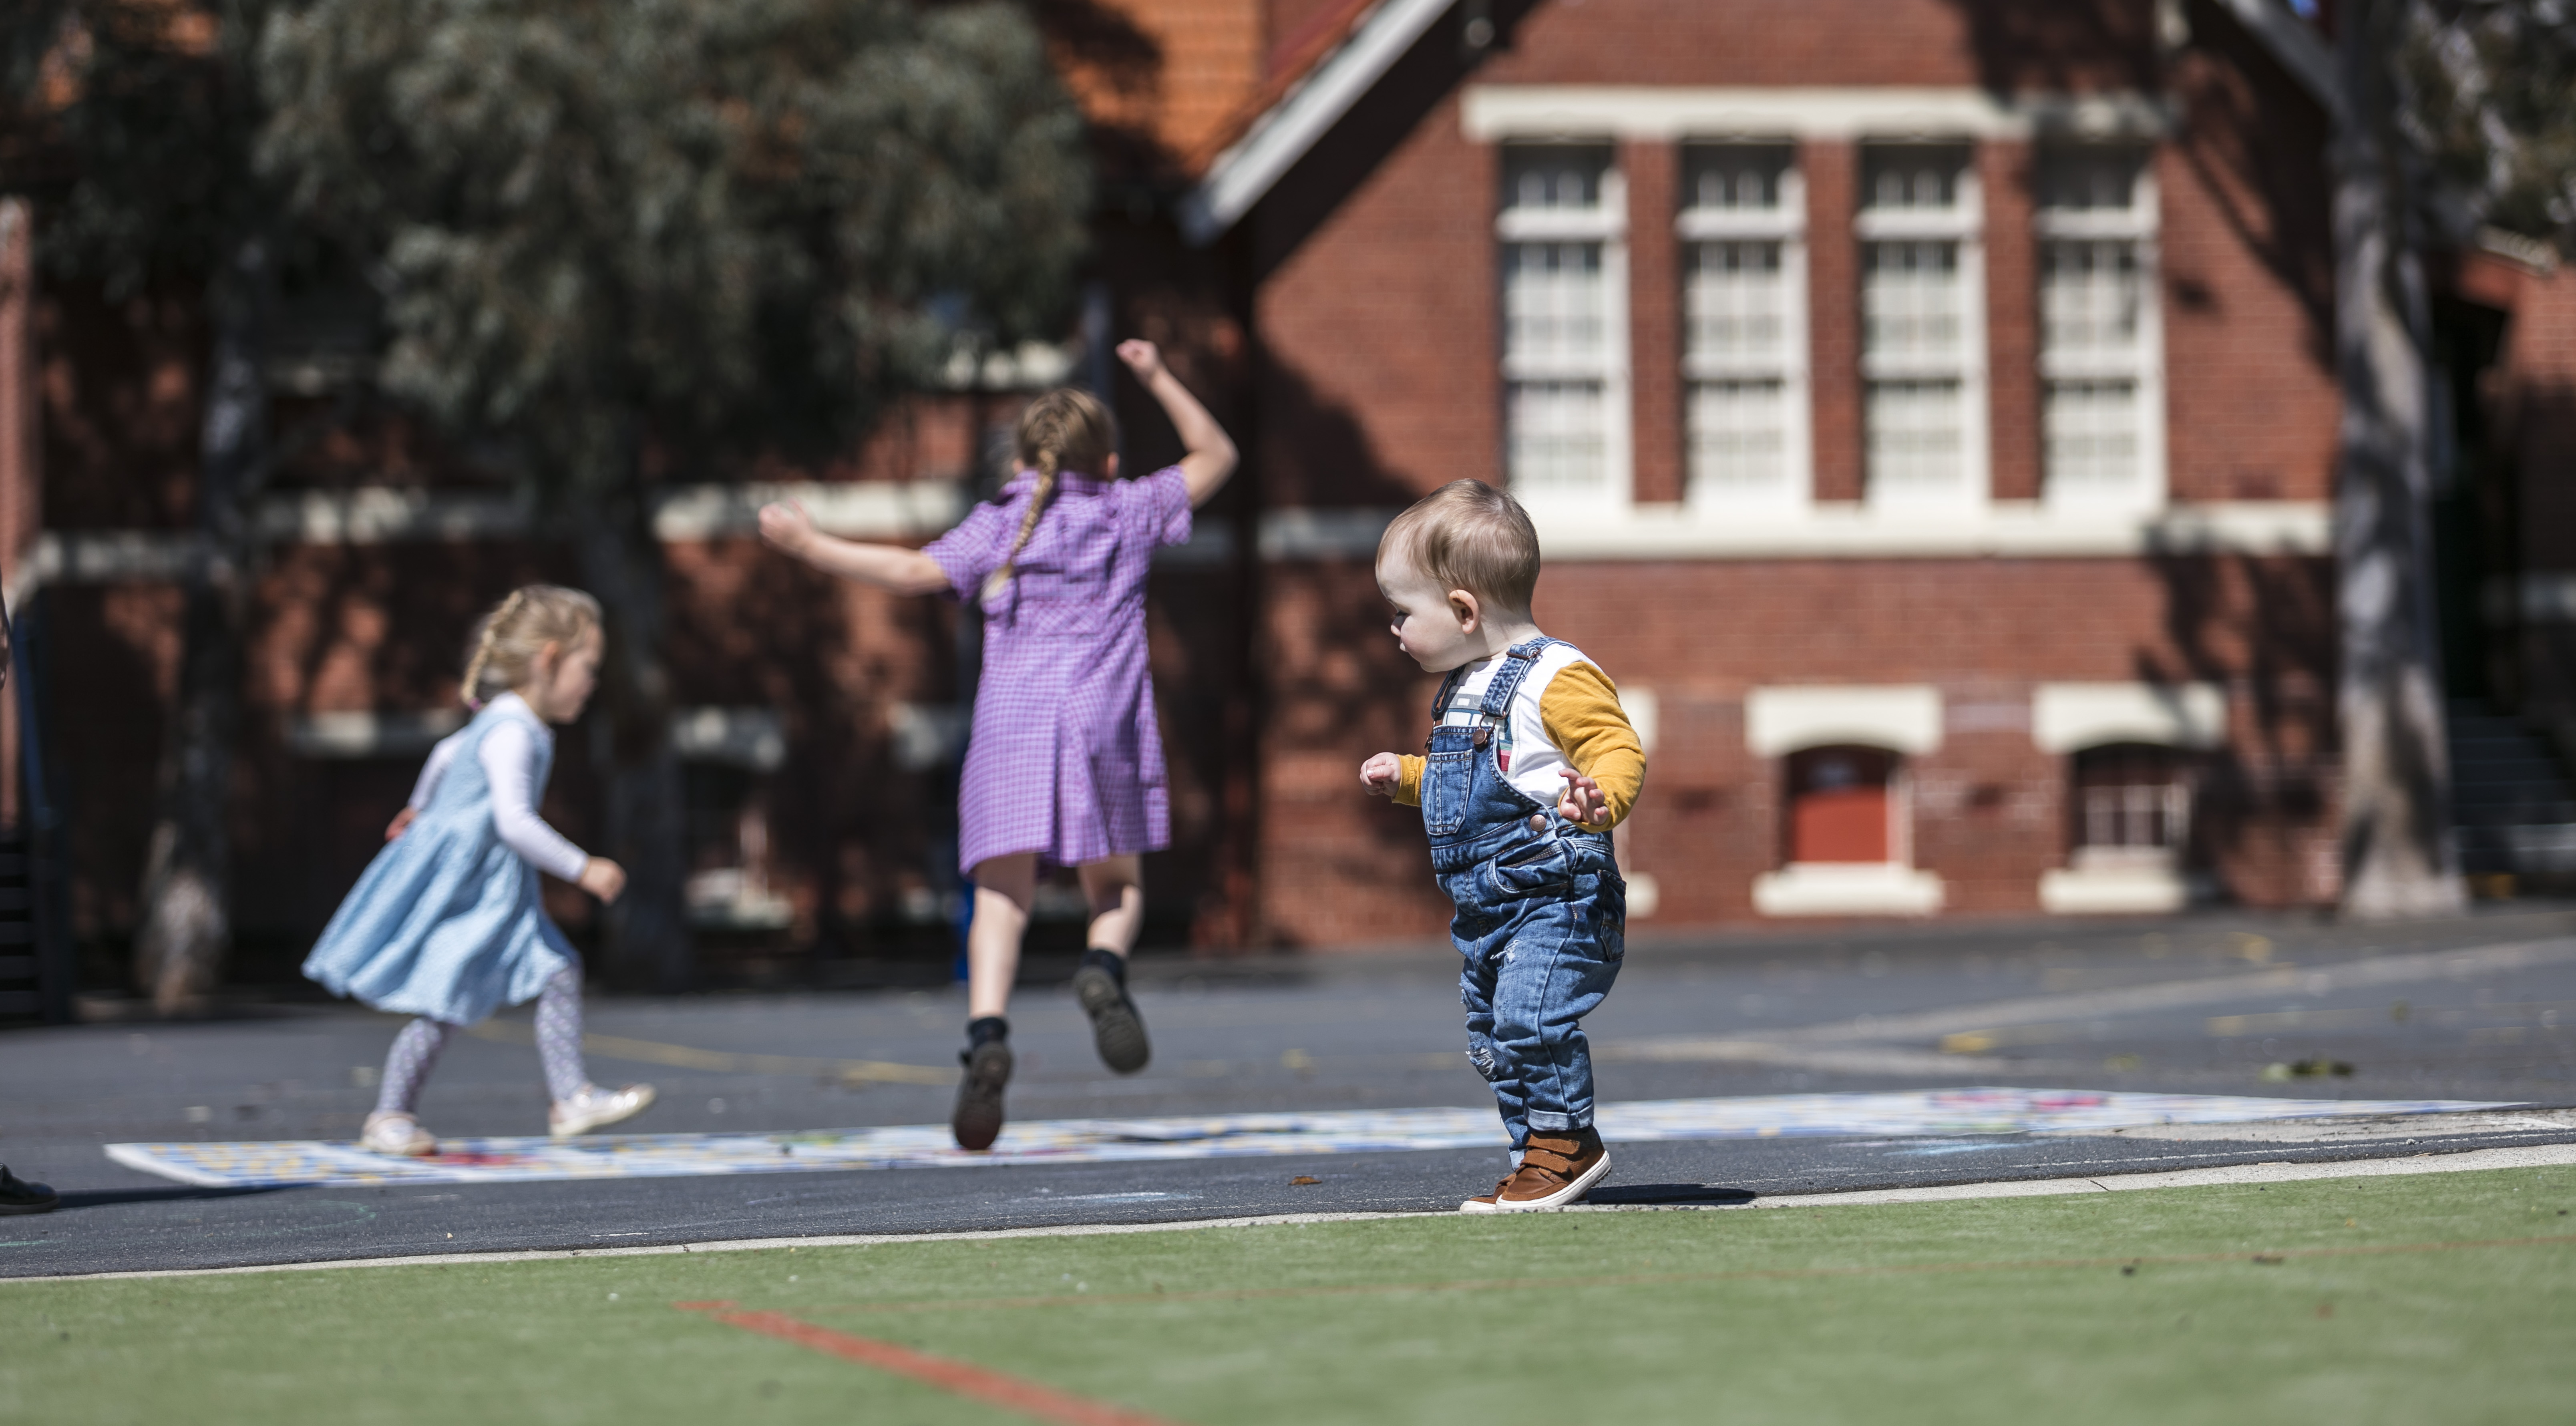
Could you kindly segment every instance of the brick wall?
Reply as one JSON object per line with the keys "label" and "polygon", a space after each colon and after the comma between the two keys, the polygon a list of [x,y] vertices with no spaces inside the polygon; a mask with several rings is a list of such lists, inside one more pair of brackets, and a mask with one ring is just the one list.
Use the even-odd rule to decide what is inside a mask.
{"label": "brick wall", "polygon": [[[2045,681],[2209,681],[2227,689],[2230,739],[2205,772],[2197,858],[2237,900],[2292,905],[2332,895],[2324,837],[2332,804],[2331,606],[2325,562],[2307,557],[2154,559],[1740,561],[1553,565],[1542,586],[1540,619],[1658,698],[1663,742],[1626,853],[1662,886],[1664,920],[1747,919],[1753,877],[1779,864],[1780,766],[1744,750],[1743,697],[1753,685],[1791,683],[1931,683],[1954,713],[1951,736],[1909,768],[1916,864],[1943,877],[1952,911],[2034,912],[2040,872],[2067,861],[2066,760],[2036,750],[2027,727],[2033,685]],[[2156,153],[2172,487],[2176,499],[2317,500],[2329,490],[2336,410],[2321,282],[2330,282],[2315,108],[2223,14],[2201,16],[2194,47],[2169,62],[2154,47],[2151,4],[2035,6],[1589,0],[1537,7],[1476,79],[1496,84],[1951,85],[2006,92],[2177,91],[2184,123]],[[1454,96],[1438,101],[1320,220],[1272,242],[1281,253],[1257,292],[1262,498],[1270,506],[1392,505],[1463,473],[1490,477],[1499,464],[1493,149],[1464,138]],[[1418,747],[1430,682],[1391,646],[1364,561],[1273,568],[1265,582],[1264,920],[1281,940],[1314,945],[1436,932],[1445,913],[1426,876],[1417,820],[1360,796],[1353,769],[1370,751]],[[1815,497],[1851,501],[1861,494],[1856,147],[1812,138],[1799,146],[1807,190]],[[2031,146],[1987,141],[1976,158],[1985,190],[1993,495],[2035,499],[2041,478]],[[1676,500],[1684,484],[1673,147],[1629,142],[1620,155],[1627,183],[1637,499]]]}

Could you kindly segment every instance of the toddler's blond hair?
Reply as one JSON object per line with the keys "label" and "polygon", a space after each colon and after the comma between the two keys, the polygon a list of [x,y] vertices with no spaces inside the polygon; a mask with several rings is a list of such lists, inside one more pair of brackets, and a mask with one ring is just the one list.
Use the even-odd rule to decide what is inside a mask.
{"label": "toddler's blond hair", "polygon": [[1447,590],[1463,589],[1504,610],[1525,614],[1530,610],[1542,562],[1534,523],[1512,495],[1476,479],[1458,479],[1443,486],[1400,513],[1381,536],[1380,561],[1399,556]]}
{"label": "toddler's blond hair", "polygon": [[469,708],[479,710],[492,695],[518,687],[530,678],[536,658],[550,642],[569,648],[586,632],[603,624],[601,604],[587,592],[546,584],[531,584],[515,590],[476,623],[459,695]]}

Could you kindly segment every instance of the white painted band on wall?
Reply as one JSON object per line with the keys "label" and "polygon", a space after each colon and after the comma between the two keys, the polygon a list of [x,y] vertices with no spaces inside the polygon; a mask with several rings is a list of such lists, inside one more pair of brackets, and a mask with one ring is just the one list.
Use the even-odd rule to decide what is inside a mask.
{"label": "white painted band on wall", "polygon": [[2215,683],[2157,684],[2138,682],[2042,683],[2033,694],[2032,737],[2041,750],[2059,755],[2113,743],[2139,743],[2188,748],[2214,748],[2225,742],[2227,711],[2224,689]]}
{"label": "white painted band on wall", "polygon": [[1483,143],[1519,139],[1616,138],[1663,143],[1693,139],[2029,138],[2040,135],[2153,138],[2175,128],[2175,108],[2163,98],[2138,93],[1998,95],[1973,87],[1726,87],[1471,85],[1462,96],[1462,126],[1467,138]]}
{"label": "white painted band on wall", "polygon": [[736,766],[764,772],[775,770],[786,762],[786,744],[782,717],[773,709],[704,707],[674,711],[669,733],[672,751],[684,760]]}
{"label": "white painted band on wall", "polygon": [[[1961,519],[1905,517],[1859,505],[1810,506],[1794,518],[1776,520],[1677,504],[1551,513],[1541,522],[1541,542],[1549,562],[1835,558],[2118,558],[2220,554],[2321,556],[2330,552],[2327,506],[2309,502],[2227,502],[2179,506],[2145,516],[2068,512],[2029,502],[1999,502]],[[963,517],[973,500],[960,480],[688,486],[666,496],[655,516],[656,533],[673,542],[752,537],[759,506],[777,498],[801,501],[822,531],[847,538],[904,541],[933,538]],[[325,545],[529,538],[537,525],[531,509],[506,496],[365,487],[346,492],[281,494],[262,505],[258,528],[272,542]],[[169,582],[185,575],[199,543],[188,531],[55,530],[41,536],[26,571],[11,571],[13,593],[22,597],[40,583]],[[1259,520],[1259,552],[1264,561],[1373,560],[1392,507],[1274,509]],[[1207,517],[1188,544],[1160,552],[1157,562],[1183,567],[1218,565],[1236,556],[1231,526],[1220,517]],[[2537,576],[2523,590],[2529,619],[2576,619],[2576,576]]]}
{"label": "white painted band on wall", "polygon": [[2576,572],[2533,571],[2522,574],[2518,583],[2518,612],[2522,620],[2529,623],[2576,623]]}
{"label": "white painted band on wall", "polygon": [[1928,685],[1827,686],[1756,687],[1747,694],[1745,708],[1748,750],[1759,756],[1772,757],[1820,746],[1854,744],[1918,755],[1936,751],[1943,738],[1943,707],[1939,690]]}
{"label": "white painted band on wall", "polygon": [[319,759],[350,759],[424,754],[431,746],[463,725],[467,715],[462,708],[404,712],[343,711],[292,715],[287,721],[284,740],[289,751],[297,756]]}

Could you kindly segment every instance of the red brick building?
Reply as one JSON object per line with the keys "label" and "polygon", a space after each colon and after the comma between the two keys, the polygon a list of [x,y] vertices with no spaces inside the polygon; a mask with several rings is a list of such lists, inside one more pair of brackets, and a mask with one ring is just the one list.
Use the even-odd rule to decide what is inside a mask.
{"label": "red brick building", "polygon": [[[2280,907],[2336,895],[2329,486],[2336,437],[2320,39],[2274,0],[1099,0],[1038,6],[1098,133],[1106,178],[1089,322],[1094,338],[965,369],[832,470],[699,472],[665,501],[700,915],[712,944],[777,969],[919,941],[952,890],[937,813],[954,762],[961,674],[953,609],[829,585],[758,550],[749,512],[787,488],[843,533],[927,539],[971,500],[991,431],[1030,387],[1097,371],[1104,330],[1157,337],[1244,443],[1246,468],[1157,577],[1154,631],[1179,835],[1148,872],[1160,938],[1207,946],[1342,946],[1435,933],[1443,917],[1410,816],[1359,795],[1357,761],[1419,740],[1431,685],[1385,635],[1370,555],[1394,509],[1462,474],[1510,483],[1537,514],[1548,559],[1537,614],[1607,667],[1652,743],[1648,793],[1622,837],[1638,915],[1678,925],[1805,917],[2145,912],[2212,898]],[[244,932],[290,950],[325,917],[453,706],[454,649],[474,611],[519,579],[568,570],[504,493],[384,417],[321,441],[274,495],[241,785]],[[174,558],[188,520],[200,330],[185,294],[121,306],[20,278],[0,307],[0,557],[17,607],[40,589],[41,720],[69,823],[78,931],[103,946],[130,930],[175,637]],[[2530,245],[2499,240],[2444,261],[2445,600],[2453,690],[2543,727],[2576,727],[2576,286]],[[317,406],[352,369],[319,341],[275,373],[285,416]],[[570,756],[549,806],[580,837],[593,794]],[[1130,465],[1168,453],[1170,437],[1129,390]],[[24,275],[25,208],[0,231]]]}

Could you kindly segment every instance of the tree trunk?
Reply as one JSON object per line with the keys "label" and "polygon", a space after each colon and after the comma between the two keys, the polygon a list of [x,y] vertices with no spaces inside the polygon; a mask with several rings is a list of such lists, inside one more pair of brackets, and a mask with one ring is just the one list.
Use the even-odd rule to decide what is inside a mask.
{"label": "tree trunk", "polygon": [[2427,420],[2428,303],[2395,145],[2394,54],[2403,7],[2399,0],[2350,0],[2338,9],[2336,45],[2344,108],[2333,149],[2337,356],[2343,403],[2333,512],[2341,642],[2338,698],[2344,768],[2341,834],[2343,912],[2357,919],[2442,914],[2463,908],[2462,884],[2447,835],[2450,778],[2431,578]]}
{"label": "tree trunk", "polygon": [[213,336],[202,431],[198,547],[186,577],[182,649],[177,691],[161,750],[155,818],[141,895],[144,916],[135,945],[134,979],[164,1017],[201,1010],[218,983],[232,941],[229,795],[240,714],[244,646],[255,545],[252,511],[267,463],[266,335],[275,286],[274,264],[264,239],[253,233],[234,244],[207,288]]}
{"label": "tree trunk", "polygon": [[671,744],[669,678],[663,659],[667,572],[629,422],[614,442],[610,478],[593,485],[603,496],[579,513],[575,537],[584,580],[606,609],[608,646],[599,716],[593,730],[594,759],[606,781],[604,854],[621,864],[630,878],[624,895],[605,912],[602,973],[611,983],[628,988],[672,991],[687,988],[693,977],[693,947],[686,917],[683,782]]}

